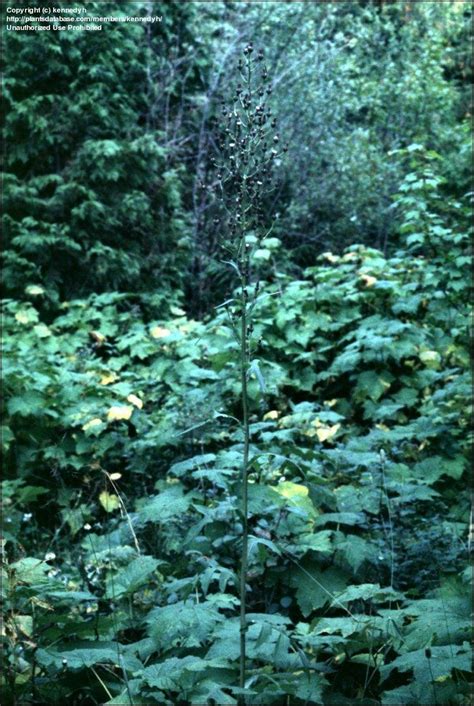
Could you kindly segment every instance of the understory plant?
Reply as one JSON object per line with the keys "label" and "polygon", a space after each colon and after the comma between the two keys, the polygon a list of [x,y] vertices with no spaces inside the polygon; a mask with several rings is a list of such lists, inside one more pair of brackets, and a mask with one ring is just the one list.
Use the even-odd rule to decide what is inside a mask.
{"label": "understory plant", "polygon": [[[302,280],[286,277],[264,287],[266,295],[252,311],[255,341],[262,336],[266,344],[258,354],[269,408],[257,418],[261,388],[253,371],[246,382],[249,405],[247,628],[246,700],[248,704],[350,706],[415,704],[465,706],[469,703],[469,589],[466,475],[469,380],[463,283],[468,284],[458,230],[438,244],[435,259],[401,254],[387,260],[379,251],[356,245],[340,256],[327,252]],[[190,321],[177,306],[160,320],[131,322],[130,304],[111,296],[70,303],[53,323],[41,320],[35,289],[25,301],[5,305],[6,384],[8,421],[2,440],[10,475],[3,483],[5,562],[2,584],[5,617],[3,703],[152,704],[235,704],[239,694],[239,562],[243,523],[237,513],[243,445],[238,347],[224,306],[206,323]],[[445,281],[444,261],[452,257],[451,280]],[[104,486],[104,468],[114,482]]]}
{"label": "understory plant", "polygon": [[249,540],[248,477],[250,464],[253,460],[250,456],[250,402],[248,392],[248,378],[253,373],[258,380],[262,396],[265,391],[265,384],[256,354],[259,343],[254,337],[253,314],[260,299],[266,295],[261,292],[259,276],[254,266],[254,256],[263,249],[272,229],[264,216],[264,201],[276,186],[275,166],[280,152],[289,149],[286,145],[282,147],[276,119],[270,106],[271,78],[265,63],[263,49],[255,50],[252,43],[248,43],[233,70],[239,77],[230,100],[222,100],[218,145],[220,149],[218,158],[214,159],[209,182],[201,185],[214,196],[214,224],[220,235],[224,264],[231,268],[237,279],[237,288],[219,308],[224,307],[237,345],[240,374],[242,452],[240,495],[241,539],[240,580],[240,657],[239,684],[243,704],[246,680],[247,582]]}

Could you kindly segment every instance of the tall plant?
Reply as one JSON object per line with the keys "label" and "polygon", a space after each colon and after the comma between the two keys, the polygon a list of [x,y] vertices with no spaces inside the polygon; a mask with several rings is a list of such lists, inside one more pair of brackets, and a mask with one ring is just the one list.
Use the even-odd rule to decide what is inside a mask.
{"label": "tall plant", "polygon": [[281,148],[276,119],[269,104],[272,91],[270,75],[264,61],[263,49],[255,50],[253,44],[249,43],[238,60],[234,71],[239,78],[230,101],[222,101],[222,114],[218,126],[220,157],[212,160],[213,168],[208,182],[201,185],[214,196],[215,217],[214,224],[219,231],[226,258],[223,263],[232,268],[237,278],[237,290],[222,305],[227,311],[231,328],[238,343],[241,393],[241,420],[243,439],[240,512],[242,523],[242,536],[240,578],[240,670],[239,687],[244,690],[246,681],[247,585],[248,541],[248,476],[250,461],[250,441],[248,379],[250,374],[255,373],[263,390],[264,384],[257,360],[252,358],[258,343],[254,339],[252,318],[261,290],[258,274],[252,264],[254,255],[272,229],[272,225],[265,221],[263,206],[264,197],[275,187],[274,167],[280,150],[287,151],[287,146]]}

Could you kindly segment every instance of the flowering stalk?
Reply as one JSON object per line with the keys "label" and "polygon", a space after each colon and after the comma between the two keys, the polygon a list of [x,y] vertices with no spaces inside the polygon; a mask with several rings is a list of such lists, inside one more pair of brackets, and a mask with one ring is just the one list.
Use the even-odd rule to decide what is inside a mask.
{"label": "flowering stalk", "polygon": [[[257,365],[255,360],[251,367],[251,350],[253,330],[252,314],[259,295],[260,285],[258,278],[254,283],[251,269],[252,255],[269,233],[263,230],[263,199],[272,189],[271,174],[280,141],[272,111],[267,102],[272,90],[262,51],[255,53],[251,42],[245,48],[237,66],[241,82],[237,84],[231,105],[226,101],[222,101],[222,120],[218,144],[223,158],[219,167],[215,159],[210,161],[215,168],[209,184],[202,184],[202,188],[214,195],[216,211],[214,221],[224,236],[222,245],[230,259],[224,261],[237,273],[239,285],[237,295],[224,303],[231,327],[239,346],[243,447],[241,474],[241,506],[242,538],[240,572],[240,656],[239,687],[244,690],[246,681],[247,587],[248,543],[248,482],[250,439],[248,384],[249,370]],[[246,702],[241,695],[241,704]]]}
{"label": "flowering stalk", "polygon": [[247,323],[247,304],[245,295],[248,283],[248,270],[244,269],[241,279],[241,342],[240,349],[241,371],[242,419],[244,442],[241,479],[242,505],[241,509],[242,521],[242,543],[240,577],[240,664],[239,685],[243,689],[245,685],[246,661],[246,633],[247,629],[246,612],[246,588],[248,553],[248,475],[250,432],[249,425],[247,379],[249,363],[249,331]]}

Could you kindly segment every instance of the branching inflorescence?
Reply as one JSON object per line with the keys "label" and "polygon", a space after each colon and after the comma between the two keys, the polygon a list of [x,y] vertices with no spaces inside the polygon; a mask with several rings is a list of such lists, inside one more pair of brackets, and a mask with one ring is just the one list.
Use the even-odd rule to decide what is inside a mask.
{"label": "branching inflorescence", "polygon": [[271,80],[265,64],[263,50],[256,51],[250,42],[243,51],[243,57],[239,58],[236,71],[240,77],[231,100],[222,102],[220,122],[216,117],[220,157],[212,160],[213,169],[208,184],[202,184],[214,197],[214,226],[219,231],[221,243],[227,258],[224,262],[233,269],[238,278],[237,291],[222,306],[226,308],[232,330],[239,344],[242,414],[243,450],[241,477],[241,513],[243,526],[240,577],[240,689],[246,688],[246,633],[247,629],[246,608],[248,544],[248,480],[250,435],[249,424],[248,376],[252,370],[262,379],[257,362],[250,363],[254,347],[252,313],[260,295],[260,281],[252,269],[252,256],[272,230],[264,216],[264,202],[275,186],[275,172],[276,160],[281,151],[287,151],[287,146],[282,147],[276,121],[269,103],[272,92]]}

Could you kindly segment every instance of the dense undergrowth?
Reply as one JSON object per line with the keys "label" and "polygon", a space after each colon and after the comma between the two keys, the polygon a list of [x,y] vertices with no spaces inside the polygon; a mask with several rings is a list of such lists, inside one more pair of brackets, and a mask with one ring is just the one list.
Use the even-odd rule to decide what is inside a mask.
{"label": "dense undergrowth", "polygon": [[[83,3],[92,14],[162,16],[154,25],[120,21],[100,32],[6,32],[3,254],[2,595],[3,603],[1,703],[10,706],[125,704],[313,706],[468,706],[471,694],[469,528],[470,375],[468,322],[472,90],[472,7],[460,2],[141,2],[91,2]],[[241,48],[253,40],[261,87],[243,87]],[[242,659],[242,595],[246,595],[246,658]],[[251,343],[249,351],[235,339],[236,320]],[[243,414],[243,382],[248,386],[248,415]],[[242,486],[248,474],[248,517]],[[25,9],[25,0],[11,0],[8,7]],[[237,255],[222,252],[231,238]]]}
{"label": "dense undergrowth", "polygon": [[[467,453],[469,383],[467,325],[468,257],[462,204],[443,214],[435,212],[438,179],[417,157],[397,197],[405,246],[389,258],[369,247],[353,245],[339,256],[328,252],[298,280],[279,273],[271,263],[280,243],[275,239],[256,253],[266,284],[255,311],[255,337],[261,342],[249,384],[251,433],[249,505],[248,676],[245,695],[248,704],[468,704],[470,691]],[[238,700],[239,621],[238,562],[242,529],[237,511],[242,443],[236,346],[223,308],[202,322],[187,317],[180,298],[109,293],[68,301],[55,310],[42,286],[28,285],[23,300],[6,300],[4,319],[6,356],[4,375],[8,417],[2,440],[10,472],[3,484],[5,515],[3,592],[5,604],[3,703],[232,704]]]}

